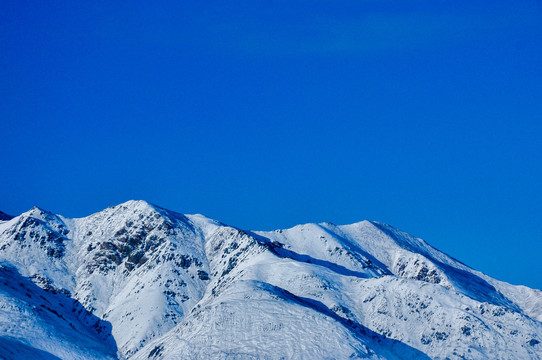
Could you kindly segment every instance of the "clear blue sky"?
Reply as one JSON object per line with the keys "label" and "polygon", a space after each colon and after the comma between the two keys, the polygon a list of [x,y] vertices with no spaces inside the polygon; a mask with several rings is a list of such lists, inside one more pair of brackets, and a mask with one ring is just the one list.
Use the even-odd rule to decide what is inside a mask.
{"label": "clear blue sky", "polygon": [[183,213],[200,213],[240,227],[264,230],[289,227],[299,223],[329,221],[341,224],[367,219],[386,222],[422,238],[473,267],[505,281],[542,288],[542,5],[541,1],[403,1],[371,0],[363,1],[287,1],[53,2],[1,1],[0,6],[0,118],[1,123],[0,210],[17,215],[35,205],[71,217],[80,217],[130,199],[142,199]]}

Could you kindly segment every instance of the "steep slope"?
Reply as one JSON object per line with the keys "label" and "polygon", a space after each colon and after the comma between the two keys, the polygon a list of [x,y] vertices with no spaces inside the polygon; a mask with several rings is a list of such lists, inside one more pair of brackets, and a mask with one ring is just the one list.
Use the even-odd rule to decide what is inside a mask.
{"label": "steep slope", "polygon": [[2,331],[0,337],[0,359],[111,359],[116,358],[116,349],[113,338],[110,334],[110,324],[89,313],[81,304],[71,298],[69,293],[57,290],[42,278],[35,276],[31,279],[21,276],[16,269],[6,264],[0,264],[0,327]]}
{"label": "steep slope", "polygon": [[[416,238],[385,224],[367,221],[340,226],[329,223],[300,225],[290,229],[267,232],[244,231],[198,215],[181,215],[141,201],[130,201],[84,218],[69,219],[35,208],[17,217],[0,222],[0,257],[3,286],[0,290],[0,346],[0,358],[24,358],[21,354],[44,358],[108,358],[153,359],[258,358],[489,359],[537,359],[542,357],[542,291],[500,282],[474,270]],[[42,336],[54,328],[61,329],[52,337]],[[14,326],[21,321],[29,326]]]}
{"label": "steep slope", "polygon": [[203,249],[203,239],[189,221],[182,215],[154,207],[144,202],[130,202],[81,219],[75,219],[68,224],[73,231],[73,245],[69,247],[70,271],[76,278],[75,296],[86,307],[90,309],[97,315],[113,324],[113,333],[122,356],[130,356],[148,341],[173,327],[200,299],[205,289],[208,267]]}

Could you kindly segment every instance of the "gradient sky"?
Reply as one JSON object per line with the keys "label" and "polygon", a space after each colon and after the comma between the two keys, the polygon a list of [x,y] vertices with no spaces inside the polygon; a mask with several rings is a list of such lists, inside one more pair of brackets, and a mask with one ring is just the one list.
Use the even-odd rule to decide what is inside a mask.
{"label": "gradient sky", "polygon": [[371,0],[363,1],[287,1],[53,2],[1,1],[0,6],[0,142],[2,149],[0,172],[0,210],[17,215],[35,205],[71,217],[81,217],[130,199],[142,199],[182,213],[200,213],[243,228],[266,230],[289,227],[299,223],[330,221],[341,225],[367,219],[389,223],[416,236],[477,269],[505,281],[542,289],[542,3],[538,1],[403,1]]}

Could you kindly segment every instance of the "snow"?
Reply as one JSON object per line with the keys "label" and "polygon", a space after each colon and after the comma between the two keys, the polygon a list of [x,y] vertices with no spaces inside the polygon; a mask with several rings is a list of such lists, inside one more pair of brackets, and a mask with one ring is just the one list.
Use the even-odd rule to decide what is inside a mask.
{"label": "snow", "polygon": [[242,230],[198,214],[184,215],[141,201],[129,201],[83,218],[70,219],[36,208],[0,224],[0,358],[135,359],[357,358],[362,359],[487,359],[499,354],[501,359],[533,359],[542,357],[542,291],[508,284],[476,271],[432,247],[424,241],[385,224],[367,221],[346,225],[326,223],[298,225],[290,229],[263,232]]}

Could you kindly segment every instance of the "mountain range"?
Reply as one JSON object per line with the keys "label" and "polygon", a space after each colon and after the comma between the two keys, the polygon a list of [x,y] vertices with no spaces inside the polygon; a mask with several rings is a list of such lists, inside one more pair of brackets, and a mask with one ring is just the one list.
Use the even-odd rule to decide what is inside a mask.
{"label": "mountain range", "polygon": [[0,359],[412,359],[542,359],[542,291],[499,281],[471,268],[421,240],[384,223],[364,221],[348,225],[325,223],[299,225],[289,229],[270,231],[248,231],[199,215],[185,215],[141,201],[129,201],[83,218],[67,218],[36,207],[16,217],[0,212]]}

